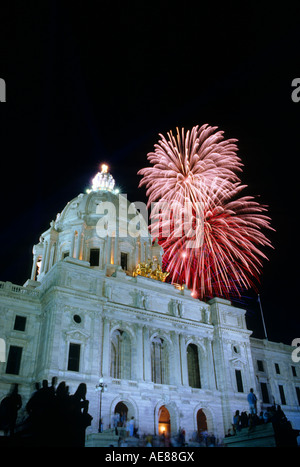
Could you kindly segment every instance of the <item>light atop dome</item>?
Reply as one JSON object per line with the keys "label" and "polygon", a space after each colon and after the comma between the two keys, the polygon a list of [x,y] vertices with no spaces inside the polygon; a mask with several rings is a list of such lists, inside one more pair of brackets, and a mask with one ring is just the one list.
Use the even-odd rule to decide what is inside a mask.
{"label": "light atop dome", "polygon": [[115,181],[111,174],[109,173],[109,169],[108,165],[102,163],[101,168],[101,172],[98,172],[92,181],[92,188],[86,191],[89,193],[92,191],[109,191],[114,192]]}

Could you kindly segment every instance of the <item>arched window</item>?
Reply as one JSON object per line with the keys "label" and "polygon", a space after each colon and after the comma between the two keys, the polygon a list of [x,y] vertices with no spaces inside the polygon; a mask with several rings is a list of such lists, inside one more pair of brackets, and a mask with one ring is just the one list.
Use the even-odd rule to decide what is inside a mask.
{"label": "arched window", "polygon": [[200,370],[199,366],[198,347],[194,344],[189,344],[187,348],[187,358],[188,374],[189,386],[193,387],[194,388],[201,388]]}
{"label": "arched window", "polygon": [[118,329],[113,332],[111,340],[111,364],[110,373],[111,377],[118,379],[131,379],[131,344],[129,335],[124,331]]}
{"label": "arched window", "polygon": [[151,366],[152,382],[159,384],[169,384],[168,369],[168,355],[166,342],[161,337],[155,337],[151,343]]}

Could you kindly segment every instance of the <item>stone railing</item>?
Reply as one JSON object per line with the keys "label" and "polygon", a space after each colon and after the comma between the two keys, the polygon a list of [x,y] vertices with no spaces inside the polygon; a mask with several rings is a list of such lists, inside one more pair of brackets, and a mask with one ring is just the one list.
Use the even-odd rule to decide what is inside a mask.
{"label": "stone railing", "polygon": [[21,286],[13,284],[10,282],[4,282],[0,281],[0,293],[10,294],[11,293],[20,295],[21,294],[28,296],[35,297],[39,297],[40,293],[39,291]]}

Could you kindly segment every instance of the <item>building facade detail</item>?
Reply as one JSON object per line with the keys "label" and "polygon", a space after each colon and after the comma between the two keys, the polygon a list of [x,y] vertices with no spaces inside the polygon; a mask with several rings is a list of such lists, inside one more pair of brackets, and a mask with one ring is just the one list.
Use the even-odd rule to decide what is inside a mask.
{"label": "building facade detail", "polygon": [[[94,390],[101,376],[108,387],[102,398],[102,414],[104,429],[111,425],[114,412],[122,405],[127,411],[127,417],[134,416],[140,433],[159,433],[162,425],[161,415],[169,414],[169,430],[174,434],[182,426],[189,436],[205,427],[221,439],[231,426],[234,412],[248,410],[247,395],[252,386],[259,397],[259,408],[275,402],[280,404],[295,428],[300,428],[300,366],[291,360],[292,347],[251,338],[251,331],[246,328],[245,310],[231,306],[230,301],[215,297],[206,304],[193,298],[187,289],[175,287],[161,280],[133,273],[137,265],[148,260],[161,265],[162,250],[149,236],[124,237],[119,228],[113,237],[100,238],[97,234],[97,223],[102,216],[96,212],[103,201],[110,201],[116,208],[116,226],[125,225],[118,195],[114,193],[112,181],[109,190],[100,186],[106,179],[102,177],[89,193],[79,195],[69,203],[50,225],[33,248],[33,259],[30,279],[22,286],[0,281],[0,337],[6,341],[6,362],[0,362],[0,400],[9,392],[11,384],[18,383],[24,402],[32,395],[35,382],[58,376],[58,382],[65,381],[73,393],[80,382],[85,382],[93,420],[88,432],[97,432],[99,424],[100,393]],[[128,209],[127,224],[138,213]]]}

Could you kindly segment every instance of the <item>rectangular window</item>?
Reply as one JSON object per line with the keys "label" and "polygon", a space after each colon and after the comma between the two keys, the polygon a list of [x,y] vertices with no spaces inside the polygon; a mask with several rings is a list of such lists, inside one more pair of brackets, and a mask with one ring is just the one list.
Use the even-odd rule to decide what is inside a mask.
{"label": "rectangular window", "polygon": [[294,388],[296,389],[296,393],[298,401],[298,405],[300,406],[300,388],[298,387]]}
{"label": "rectangular window", "polygon": [[7,374],[11,374],[18,375],[19,373],[21,361],[22,352],[23,348],[18,346],[11,345],[9,349],[8,357],[7,361],[6,372]]}
{"label": "rectangular window", "polygon": [[100,249],[98,248],[94,248],[90,250],[90,266],[99,266],[100,253]]}
{"label": "rectangular window", "polygon": [[280,385],[278,386],[281,400],[281,404],[284,405],[286,405],[286,401],[284,391],[284,389],[282,385]]}
{"label": "rectangular window", "polygon": [[21,331],[25,331],[26,323],[26,317],[22,316],[20,316],[16,315],[14,325],[14,330]]}
{"label": "rectangular window", "polygon": [[244,392],[243,388],[243,384],[242,379],[241,370],[235,370],[236,379],[237,387],[238,392]]}
{"label": "rectangular window", "polygon": [[63,259],[66,259],[64,258],[69,257],[69,251],[65,251],[64,253],[63,251]]}
{"label": "rectangular window", "polygon": [[265,382],[261,382],[263,383],[260,383],[261,389],[262,399],[263,403],[270,403],[268,390],[267,385]]}
{"label": "rectangular window", "polygon": [[68,370],[70,371],[74,371],[78,372],[79,371],[80,353],[80,344],[70,343],[69,348],[68,366]]}
{"label": "rectangular window", "polygon": [[257,360],[257,363],[258,371],[264,372],[264,368],[263,361],[259,360]]}
{"label": "rectangular window", "polygon": [[292,375],[295,377],[297,377],[296,367],[295,366],[291,366],[292,371]]}
{"label": "rectangular window", "polygon": [[121,268],[126,271],[128,267],[128,254],[126,253],[121,252]]}
{"label": "rectangular window", "polygon": [[280,374],[280,370],[279,365],[278,363],[275,363],[275,368],[276,374]]}

